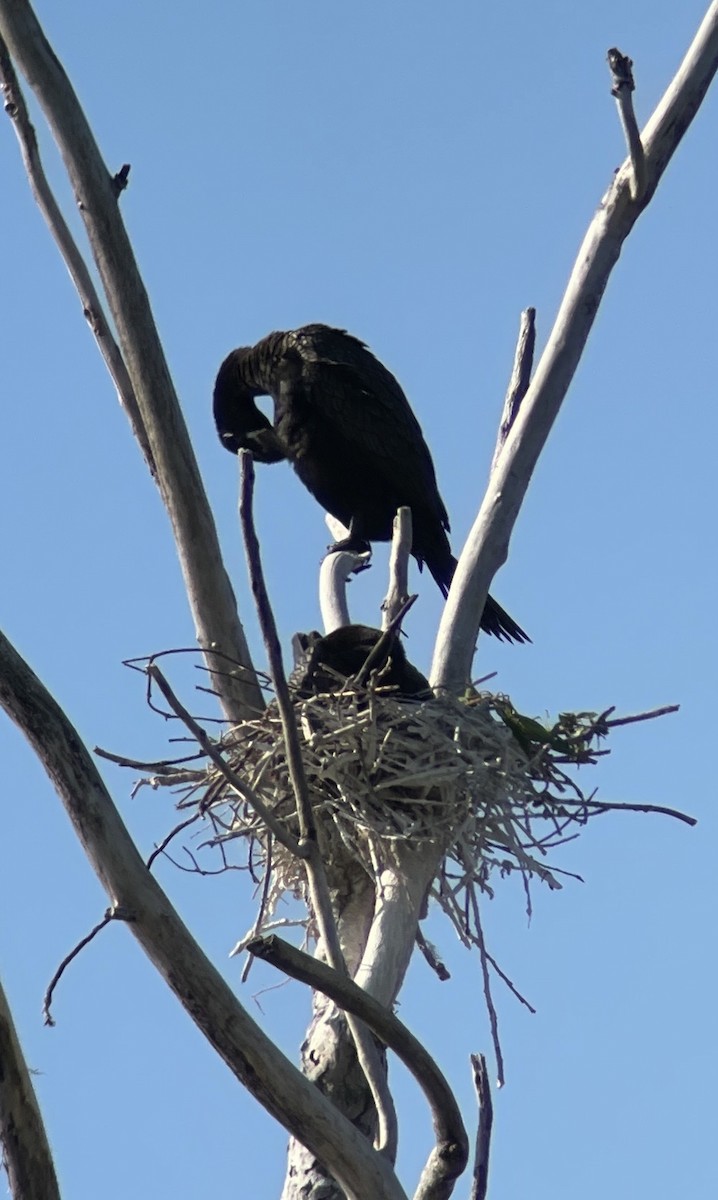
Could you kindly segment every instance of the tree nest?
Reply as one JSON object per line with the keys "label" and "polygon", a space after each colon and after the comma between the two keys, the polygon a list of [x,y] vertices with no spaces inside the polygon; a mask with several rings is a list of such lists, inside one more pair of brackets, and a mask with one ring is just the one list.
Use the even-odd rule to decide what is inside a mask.
{"label": "tree nest", "polygon": [[[629,721],[608,721],[609,713],[563,714],[551,729],[518,713],[505,696],[470,691],[463,700],[432,696],[422,700],[406,698],[379,686],[374,675],[367,686],[353,689],[351,680],[337,691],[293,699],[306,774],[329,885],[338,889],[357,865],[373,879],[389,856],[396,860],[400,845],[417,849],[435,847],[439,864],[431,891],[466,944],[483,945],[478,912],[478,892],[493,894],[493,879],[519,871],[530,907],[529,882],[535,877],[553,889],[561,887],[556,870],[545,861],[548,851],[573,837],[590,817],[613,807],[584,794],[567,771],[609,752],[598,747],[612,725]],[[223,867],[236,866],[232,849],[243,845],[245,865],[262,889],[261,910],[252,934],[273,927],[278,901],[288,893],[306,902],[306,883],[303,861],[275,840],[250,803],[212,763],[202,771],[172,770],[148,782],[183,785],[178,806],[212,822],[213,836],[200,844],[220,850]],[[278,707],[273,703],[258,717],[227,730],[217,745],[230,769],[255,792],[294,838],[300,834]],[[309,918],[296,920],[312,931]]]}

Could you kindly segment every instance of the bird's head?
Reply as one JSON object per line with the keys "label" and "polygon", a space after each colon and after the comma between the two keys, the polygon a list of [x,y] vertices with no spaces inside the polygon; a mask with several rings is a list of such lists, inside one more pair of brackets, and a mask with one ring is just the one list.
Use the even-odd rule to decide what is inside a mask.
{"label": "bird's head", "polygon": [[256,461],[267,463],[279,462],[285,458],[283,447],[269,419],[256,405],[255,397],[268,394],[267,389],[257,378],[252,358],[254,347],[241,347],[232,351],[225,359],[220,367],[214,386],[213,403],[214,418],[219,438],[227,450],[235,454],[241,449],[251,450]]}

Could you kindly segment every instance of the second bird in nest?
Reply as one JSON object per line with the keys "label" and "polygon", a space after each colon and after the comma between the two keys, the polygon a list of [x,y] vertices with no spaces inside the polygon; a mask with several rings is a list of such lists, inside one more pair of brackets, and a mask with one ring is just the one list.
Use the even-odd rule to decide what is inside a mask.
{"label": "second bird in nest", "polygon": [[[220,440],[231,453],[248,448],[258,462],[272,463],[286,459],[321,506],[349,529],[349,537],[332,548],[363,552],[371,541],[390,541],[395,513],[400,506],[411,507],[413,536],[412,553],[421,567],[424,562],[446,597],[457,564],[448,541],[449,520],[439,493],[432,460],[417,419],[396,379],[361,341],[344,331],[315,323],[291,331],[270,333],[253,346],[234,349],[220,366],[214,389],[214,415]],[[481,628],[497,637],[523,642],[531,639],[490,595],[481,617]],[[256,406],[255,397],[268,395],[274,400],[274,423]]]}

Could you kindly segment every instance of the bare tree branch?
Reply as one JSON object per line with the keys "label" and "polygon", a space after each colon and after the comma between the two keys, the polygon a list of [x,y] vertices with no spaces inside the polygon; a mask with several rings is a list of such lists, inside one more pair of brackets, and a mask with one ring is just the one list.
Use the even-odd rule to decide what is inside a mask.
{"label": "bare tree branch", "polygon": [[0,982],[0,1144],[13,1200],[60,1200],[60,1193],[49,1143],[28,1068],[24,1058],[4,991]]}
{"label": "bare tree branch", "polygon": [[55,1026],[55,1021],[51,1012],[54,993],[58,983],[68,966],[78,955],[115,917],[114,911],[109,908],[101,921],[95,925],[89,933],[83,937],[63,959],[57,968],[46,990],[43,1005],[43,1013],[45,1024],[49,1026]]}
{"label": "bare tree branch", "polygon": [[530,383],[535,344],[535,308],[528,307],[521,314],[519,332],[511,376],[504,403],[490,473],[492,474]]}
{"label": "bare tree branch", "polygon": [[201,950],[138,853],[81,738],[43,685],[6,639],[0,633],[0,704],[24,733],[55,786],[90,861],[114,909],[131,916],[128,926],[175,995],[233,1073],[277,1120],[323,1162],[353,1200],[364,1200],[369,1195],[378,1200],[407,1200],[385,1156],[375,1152],[348,1120],[292,1065],[256,1023],[252,1021],[216,968]]}
{"label": "bare tree branch", "polygon": [[472,1187],[470,1200],[486,1200],[487,1192],[491,1135],[493,1123],[493,1105],[486,1061],[484,1054],[472,1055],[471,1060],[479,1109],[479,1124],[477,1133]]}
{"label": "bare tree branch", "polygon": [[118,335],[120,348],[140,415],[140,442],[147,445],[156,469],[156,480],[171,521],[197,634],[211,671],[214,666],[213,650],[222,651],[242,666],[235,675],[216,675],[214,683],[228,719],[237,722],[250,712],[261,711],[264,705],[238,615],[234,595],[221,558],[216,529],[159,338],[149,302],[117,204],[117,186],[104,163],[87,120],[61,64],[51,48],[27,0],[0,0],[0,32],[14,60],[32,88],[57,141],[73,188]]}
{"label": "bare tree branch", "polygon": [[371,997],[353,982],[275,935],[253,939],[247,946],[248,952],[269,962],[293,978],[321,991],[344,1009],[358,1017],[398,1056],[417,1081],[430,1105],[437,1144],[425,1169],[415,1200],[443,1200],[451,1194],[455,1180],[463,1171],[468,1160],[468,1140],[458,1105],[447,1081],[426,1049],[391,1011]]}
{"label": "bare tree branch", "polygon": [[101,302],[83,257],[63,216],[44,172],[34,128],[30,120],[24,97],[4,42],[0,38],[0,77],[5,98],[5,110],[13,122],[33,195],[56,242],[81,300],[83,311],[117,389],[119,400],[128,417],[152,476],[157,473],[131,382],[123,358],[113,336]]}
{"label": "bare tree branch", "polygon": [[481,615],[492,579],[507,557],[511,534],[535,467],[578,364],[612,270],[634,224],[651,199],[672,156],[695,115],[718,68],[718,0],[713,0],[686,57],[645,129],[642,140],[646,163],[646,186],[638,202],[631,197],[631,182],[634,172],[630,160],[624,162],[599,207],[583,241],[548,342],[501,455],[461,557],[439,627],[430,679],[433,687],[458,692],[468,684]]}
{"label": "bare tree branch", "polygon": [[[254,472],[251,451],[239,450],[241,468],[240,519],[248,563],[251,584],[268,659],[271,676],[281,717],[287,763],[294,793],[302,848],[312,908],[324,951],[331,966],[340,974],[348,975],[334,916],[320,849],[294,712],[284,670],[280,644],[263,574],[260,549],[254,525],[252,508]],[[379,1127],[377,1149],[386,1153],[391,1161],[395,1160],[398,1142],[397,1118],[385,1071],[373,1042],[360,1022],[347,1013],[347,1022],[376,1107]]]}
{"label": "bare tree branch", "polygon": [[646,186],[646,165],[644,152],[633,106],[632,94],[635,88],[632,70],[633,61],[615,48],[611,48],[606,55],[612,78],[612,95],[616,98],[619,115],[626,139],[629,155],[633,168],[633,177],[631,183],[631,194],[634,201],[640,201]]}
{"label": "bare tree branch", "polygon": [[408,576],[409,562],[413,537],[411,508],[401,507],[394,518],[389,567],[390,580],[388,593],[383,602],[382,607],[383,612],[382,627],[385,631],[394,625],[397,615],[406,613],[406,603],[409,597]]}

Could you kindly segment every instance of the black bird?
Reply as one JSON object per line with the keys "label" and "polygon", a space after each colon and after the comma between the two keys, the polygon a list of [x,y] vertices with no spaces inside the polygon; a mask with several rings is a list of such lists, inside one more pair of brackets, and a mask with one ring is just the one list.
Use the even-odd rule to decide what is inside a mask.
{"label": "black bird", "polygon": [[[361,625],[346,625],[324,636],[315,631],[296,634],[293,640],[296,657],[295,667],[288,681],[291,688],[302,698],[326,692],[331,693],[341,689],[343,682],[359,675],[383,635],[381,630]],[[398,697],[425,698],[432,694],[429,681],[407,658],[399,637],[396,633],[387,643],[384,654],[374,665],[381,687],[394,689]]]}
{"label": "black bird", "polygon": [[[214,415],[220,440],[228,450],[250,449],[257,461],[271,463],[287,459],[317,502],[350,530],[348,538],[331,549],[366,550],[366,542],[391,540],[394,515],[401,505],[412,508],[413,554],[421,567],[424,561],[446,597],[456,567],[447,536],[450,523],[439,493],[432,460],[420,427],[397,380],[358,339],[342,330],[314,323],[291,331],[270,333],[252,347],[241,347],[230,352],[220,367],[214,387]],[[498,637],[523,642],[531,639],[489,595],[481,620],[483,630]],[[265,394],[274,399],[274,424],[258,409],[254,399]]]}

